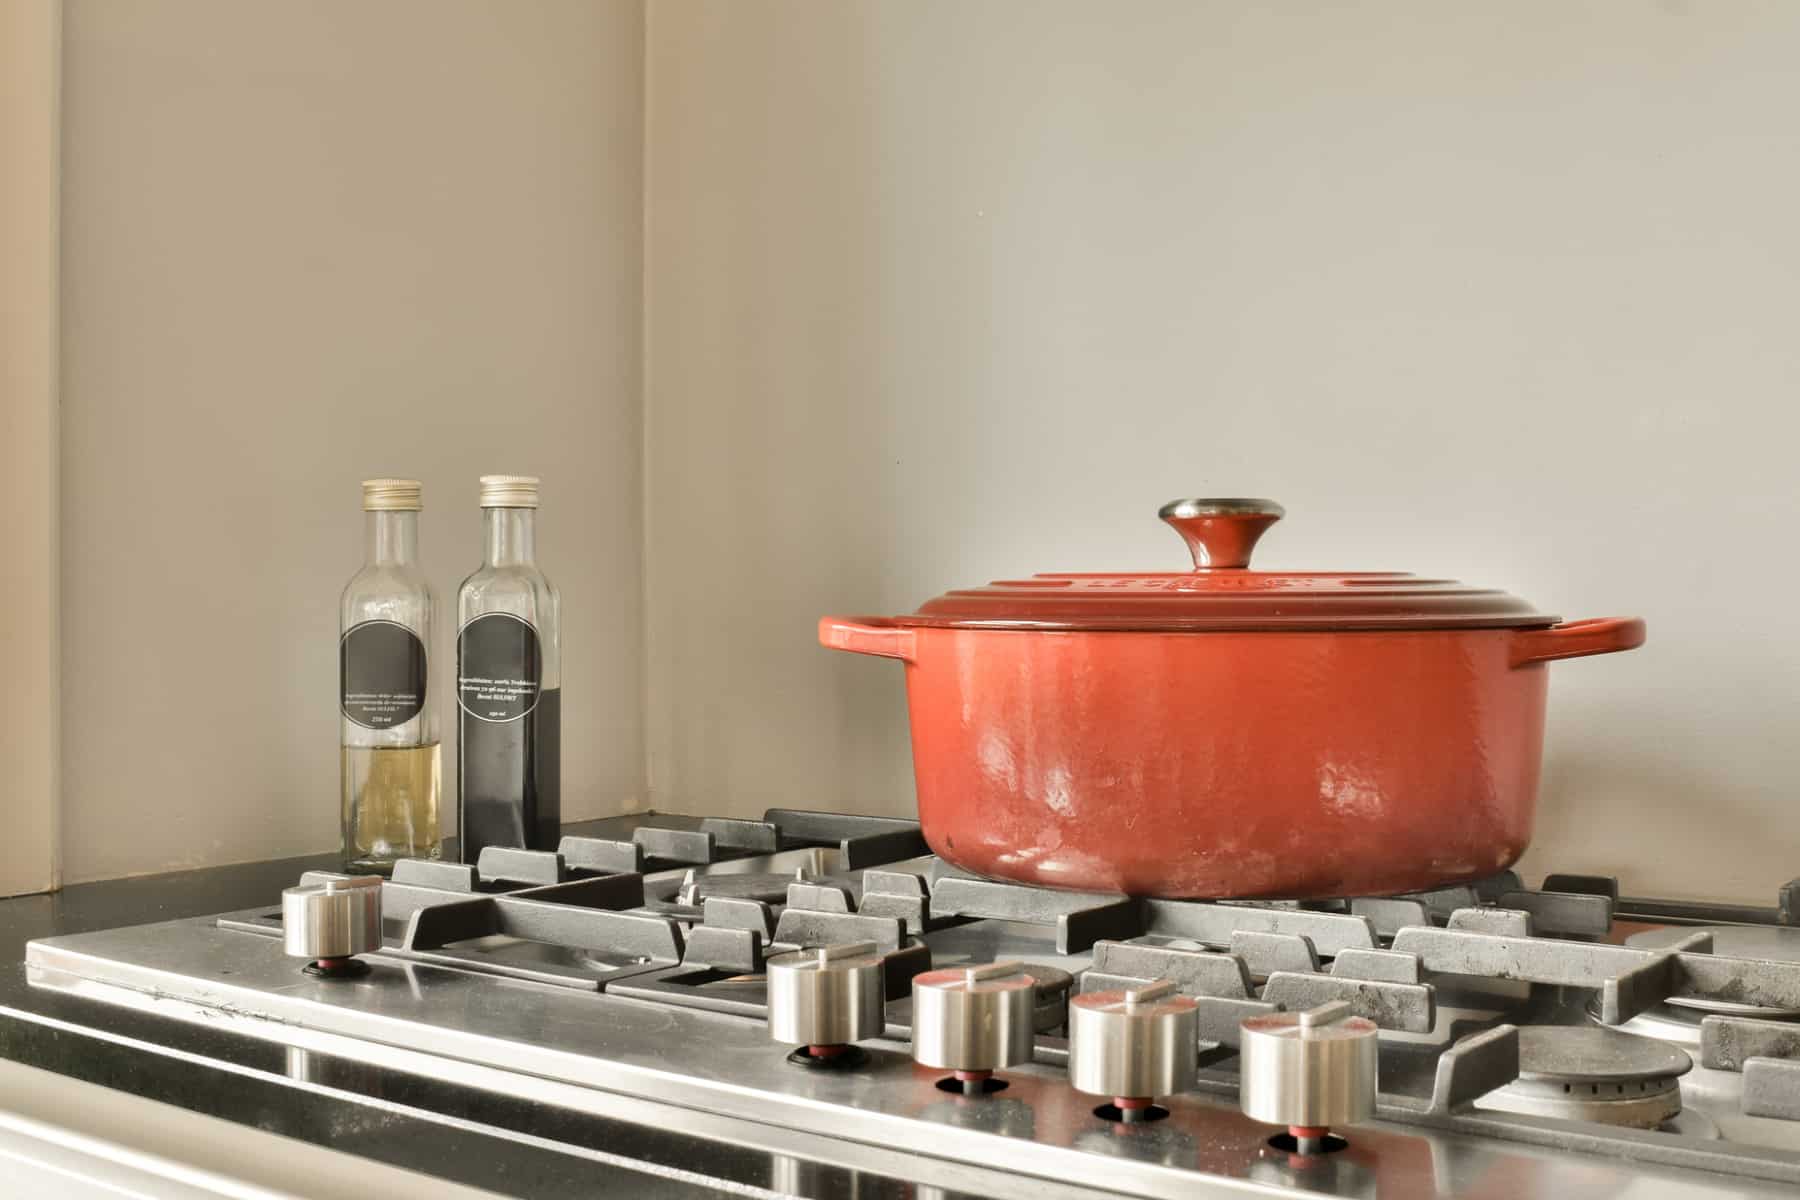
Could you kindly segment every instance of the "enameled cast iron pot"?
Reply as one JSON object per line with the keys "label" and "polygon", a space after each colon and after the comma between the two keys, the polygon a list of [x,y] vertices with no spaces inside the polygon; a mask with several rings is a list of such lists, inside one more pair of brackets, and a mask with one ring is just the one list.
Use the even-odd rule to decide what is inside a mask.
{"label": "enameled cast iron pot", "polygon": [[1161,514],[1190,544],[1193,572],[1042,575],[947,593],[902,618],[824,617],[819,628],[824,646],[904,661],[922,834],[939,857],[981,875],[1074,889],[1181,898],[1324,898],[1417,891],[1487,876],[1515,862],[1529,841],[1539,780],[1548,661],[1631,649],[1644,642],[1645,624],[1635,617],[1562,622],[1505,593],[1400,573],[1258,572],[1247,569],[1252,545],[1284,510],[1265,500],[1187,500],[1166,505]]}

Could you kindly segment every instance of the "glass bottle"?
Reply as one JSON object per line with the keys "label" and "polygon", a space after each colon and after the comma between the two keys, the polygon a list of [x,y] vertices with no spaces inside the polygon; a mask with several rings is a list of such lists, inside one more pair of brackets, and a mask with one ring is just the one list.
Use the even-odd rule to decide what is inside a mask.
{"label": "glass bottle", "polygon": [[344,588],[340,604],[340,697],[343,854],[347,870],[388,874],[396,860],[408,857],[437,858],[440,853],[441,752],[437,714],[429,690],[435,597],[418,563],[418,527],[422,488],[417,480],[377,479],[363,481],[365,563]]}
{"label": "glass bottle", "polygon": [[529,476],[482,476],[480,502],[484,511],[485,553],[483,564],[462,583],[458,597],[459,827],[463,862],[475,863],[485,845],[555,849],[560,838],[560,596],[535,563],[535,525],[539,480]]}

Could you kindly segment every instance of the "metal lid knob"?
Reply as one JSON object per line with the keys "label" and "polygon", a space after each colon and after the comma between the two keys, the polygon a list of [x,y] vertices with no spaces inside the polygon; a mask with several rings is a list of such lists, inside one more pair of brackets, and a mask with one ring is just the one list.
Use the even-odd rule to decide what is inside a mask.
{"label": "metal lid knob", "polygon": [[1031,1060],[1037,1002],[1037,982],[1018,961],[927,972],[913,978],[913,1058],[922,1065],[950,1069],[977,1081],[995,1069]]}
{"label": "metal lid knob", "polygon": [[1283,507],[1272,500],[1239,498],[1201,498],[1170,501],[1159,510],[1159,516],[1180,534],[1190,549],[1196,570],[1247,568],[1255,545],[1268,528],[1285,515]]}
{"label": "metal lid knob", "polygon": [[357,955],[381,948],[382,940],[381,879],[373,875],[328,880],[321,884],[292,887],[282,892],[283,943],[286,954],[310,960],[309,972],[326,975],[357,973],[367,967],[349,962]]}
{"label": "metal lid knob", "polygon": [[1196,1001],[1179,994],[1173,981],[1160,980],[1141,988],[1085,993],[1072,998],[1069,1009],[1069,1081],[1078,1091],[1112,1097],[1126,1119],[1147,1107],[1149,1100],[1189,1089],[1197,1079],[1198,1023]]}
{"label": "metal lid knob", "polygon": [[883,963],[873,943],[854,943],[798,951],[769,958],[766,964],[768,1026],[772,1039],[808,1048],[807,1059],[835,1058],[834,1050],[882,1033],[885,1017]]}
{"label": "metal lid knob", "polygon": [[1374,1022],[1350,1015],[1349,1005],[1339,1000],[1299,1013],[1278,1013],[1248,1018],[1242,1022],[1240,1108],[1255,1120],[1288,1126],[1298,1141],[1316,1140],[1334,1126],[1357,1123],[1373,1115],[1377,1090],[1378,1036]]}

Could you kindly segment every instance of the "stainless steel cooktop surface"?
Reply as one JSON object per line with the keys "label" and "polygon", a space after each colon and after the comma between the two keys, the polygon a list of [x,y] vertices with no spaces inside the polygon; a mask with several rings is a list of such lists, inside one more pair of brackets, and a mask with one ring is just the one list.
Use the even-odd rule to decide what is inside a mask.
{"label": "stainless steel cooktop surface", "polygon": [[1555,875],[1531,889],[1510,872],[1468,888],[1343,902],[1224,904],[1057,892],[969,877],[930,857],[912,822],[775,809],[759,821],[633,816],[549,852],[489,850],[478,864],[403,863],[379,886],[315,871],[253,910],[35,940],[27,949],[29,985],[118,1011],[204,1025],[284,1047],[295,1087],[317,1083],[311,1064],[329,1062],[531,1102],[543,1111],[606,1115],[752,1145],[786,1167],[745,1186],[747,1194],[832,1194],[809,1163],[903,1181],[920,1195],[1189,1196],[1272,1189],[1338,1195],[1792,1195],[1800,1183],[1800,959],[1791,886],[1767,909],[1621,899],[1610,879]]}

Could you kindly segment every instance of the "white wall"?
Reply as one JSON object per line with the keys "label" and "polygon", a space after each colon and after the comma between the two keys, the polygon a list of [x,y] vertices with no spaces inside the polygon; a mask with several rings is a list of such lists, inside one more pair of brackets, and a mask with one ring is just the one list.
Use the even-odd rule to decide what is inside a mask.
{"label": "white wall", "polygon": [[643,25],[641,3],[576,0],[313,0],[160,0],[155,4],[69,0],[65,62],[63,563],[66,872],[70,881],[332,848],[339,842],[334,650],[338,591],[360,562],[360,478],[379,473],[425,480],[424,561],[445,604],[481,556],[475,477],[491,470],[542,475],[541,559],[565,595],[565,811],[574,817],[617,811],[642,799],[640,340]]}
{"label": "white wall", "polygon": [[1556,665],[1539,838],[1525,868],[1618,872],[1628,890],[1764,901],[1800,870],[1794,806],[1800,771],[1800,631],[1795,622],[1800,275],[1800,7],[1789,4],[1531,3],[983,3],[682,2],[653,5],[649,29],[648,452],[649,770],[656,805],[754,812],[772,803],[910,811],[910,771],[899,668],[816,648],[818,614],[907,610],[942,589],[1031,570],[1180,566],[1182,546],[1153,516],[1174,495],[1269,494],[1290,508],[1261,557],[1270,566],[1415,569],[1504,586],[1569,617],[1642,613],[1652,640],[1637,654]]}

